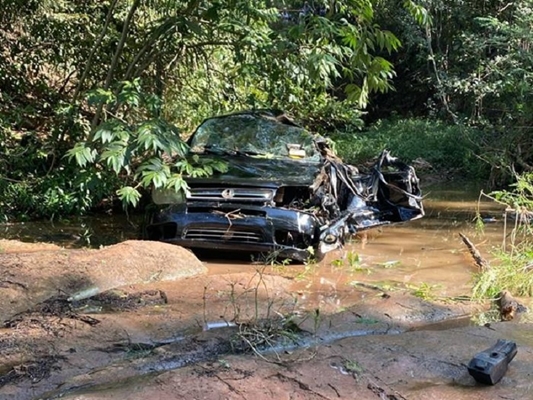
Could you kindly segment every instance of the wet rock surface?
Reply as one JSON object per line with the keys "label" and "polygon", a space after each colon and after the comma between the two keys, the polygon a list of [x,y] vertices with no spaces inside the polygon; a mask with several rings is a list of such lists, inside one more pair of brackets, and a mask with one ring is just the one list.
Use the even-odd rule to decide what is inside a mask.
{"label": "wet rock surface", "polygon": [[[101,250],[68,250],[46,246],[10,243],[3,241],[0,261],[7,266],[0,271],[3,281],[13,278],[2,274],[24,266],[35,273],[16,282],[46,286],[42,301],[27,304],[38,305],[12,319],[13,304],[6,300],[0,304],[0,312],[10,316],[0,332],[0,399],[176,399],[401,399],[528,399],[533,373],[533,330],[530,324],[509,322],[480,327],[472,325],[471,316],[485,307],[449,297],[438,301],[440,292],[429,292],[426,300],[413,296],[409,287],[421,269],[409,270],[407,263],[416,251],[402,250],[403,264],[380,266],[368,256],[372,243],[363,252],[362,264],[338,266],[336,260],[316,266],[287,266],[222,263],[207,263],[208,272],[175,280],[153,279],[153,273],[172,262],[187,266],[187,253],[174,246],[152,243],[134,253],[129,242]],[[492,387],[480,385],[468,374],[466,365],[475,354],[491,346],[500,338],[517,341],[519,351],[501,382]],[[62,271],[77,263],[80,269],[90,266],[91,282],[100,282],[100,293],[86,299],[65,301],[77,291],[72,290],[59,297],[57,288],[49,290],[50,282],[61,282]],[[457,283],[453,296],[464,293],[468,282],[469,257],[456,256],[467,271]],[[25,288],[3,283],[0,292],[6,299],[11,290],[19,300]],[[390,284],[389,277],[402,278],[403,284]],[[444,249],[430,251],[440,259]],[[205,330],[223,324],[236,326]],[[461,244],[450,243],[449,248],[460,248]],[[39,278],[56,275],[59,280]],[[388,244],[380,237],[380,247]]]}
{"label": "wet rock surface", "polygon": [[[211,354],[208,361],[176,365],[171,370],[159,371],[155,367],[152,373],[125,376],[125,371],[147,363],[141,360],[131,361],[128,366],[115,366],[111,369],[97,371],[93,374],[76,377],[62,386],[62,390],[45,394],[44,398],[89,399],[112,399],[119,398],[136,399],[159,398],[194,399],[274,399],[291,398],[314,399],[437,399],[441,400],[464,399],[526,399],[531,393],[531,375],[533,371],[533,338],[530,325],[516,325],[497,323],[489,327],[467,327],[434,332],[423,331],[409,332],[397,335],[351,337],[321,345],[315,345],[276,357],[269,353],[258,356],[224,354],[224,334],[219,333],[203,340],[206,352],[215,349],[222,350],[217,354]],[[501,382],[493,387],[476,383],[468,373],[466,365],[473,354],[502,337],[511,338],[517,342],[519,351]],[[192,343],[187,342],[156,351],[156,356],[177,354]],[[104,375],[113,376],[113,381],[99,382]]]}
{"label": "wet rock surface", "polygon": [[70,300],[80,300],[116,287],[138,283],[147,283],[155,281],[172,281],[207,272],[205,266],[190,252],[180,247],[158,242],[134,241],[128,241],[96,250],[53,249],[39,252],[32,251],[24,252],[10,251],[0,254],[0,295],[4,300],[4,306],[0,308],[0,320],[4,321],[19,313],[30,310],[50,298],[64,298]]}

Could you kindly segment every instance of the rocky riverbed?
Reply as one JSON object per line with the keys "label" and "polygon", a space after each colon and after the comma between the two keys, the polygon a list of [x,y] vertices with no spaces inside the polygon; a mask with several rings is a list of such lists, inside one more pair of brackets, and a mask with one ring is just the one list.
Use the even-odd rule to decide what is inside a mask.
{"label": "rocky riverbed", "polygon": [[[187,250],[160,243],[130,241],[98,250],[71,250],[39,243],[31,244],[5,240],[0,243],[3,268],[0,289],[5,300],[0,307],[5,326],[0,331],[0,398],[11,399],[127,399],[164,398],[181,399],[277,399],[288,398],[317,399],[524,399],[529,395],[533,370],[533,336],[530,324],[510,322],[477,326],[471,320],[472,316],[486,309],[486,305],[475,304],[459,299],[425,299],[413,296],[410,292],[359,281],[351,285],[350,302],[341,307],[330,293],[333,283],[325,279],[320,301],[311,301],[303,276],[309,267],[250,264],[247,269],[203,263]],[[476,353],[493,345],[499,337],[518,343],[518,353],[501,382],[491,388],[475,382],[465,366]],[[72,286],[72,276],[90,286]]]}

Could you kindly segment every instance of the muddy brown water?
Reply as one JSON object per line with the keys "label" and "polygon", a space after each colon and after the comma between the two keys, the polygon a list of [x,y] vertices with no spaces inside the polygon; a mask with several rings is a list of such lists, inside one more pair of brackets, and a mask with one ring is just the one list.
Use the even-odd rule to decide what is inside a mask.
{"label": "muddy brown water", "polygon": [[[0,348],[6,364],[0,366],[0,398],[28,399],[51,393],[50,398],[71,393],[78,398],[244,398],[234,391],[238,378],[229,385],[213,388],[215,394],[167,397],[156,390],[174,390],[171,385],[182,388],[194,372],[199,383],[208,378],[220,383],[224,374],[229,373],[224,356],[216,365],[199,366],[200,371],[186,367],[227,351],[228,341],[212,336],[223,330],[204,331],[207,325],[215,326],[226,321],[271,317],[293,313],[304,332],[315,332],[299,343],[302,348],[318,340],[323,344],[333,343],[344,340],[365,335],[387,335],[409,331],[416,336],[425,337],[422,331],[438,332],[461,329],[471,324],[469,307],[427,304],[409,294],[440,300],[466,295],[470,292],[472,275],[476,270],[469,254],[458,236],[459,232],[465,233],[488,259],[492,248],[501,244],[504,231],[502,208],[488,201],[478,202],[480,186],[461,184],[427,187],[425,204],[427,216],[420,220],[366,232],[357,236],[340,251],[330,253],[322,263],[289,264],[264,258],[221,254],[203,259],[209,273],[181,281],[131,285],[77,305],[81,312],[90,313],[101,322],[93,328],[75,320],[50,318],[22,321],[13,328],[0,331]],[[138,222],[110,216],[100,216],[66,221],[0,225],[0,238],[52,243],[67,248],[106,245],[137,237]],[[296,377],[263,364],[255,376],[262,381],[277,377],[268,389],[271,393],[281,382],[290,390],[301,390],[300,398],[324,398],[307,390],[311,383],[300,384]],[[336,379],[346,376],[333,368],[328,353],[322,370],[330,380],[327,384],[340,392],[353,385],[353,380],[337,387]],[[486,225],[483,234],[475,230],[473,220],[478,209],[484,215],[495,217],[496,221]],[[117,395],[111,388],[129,387],[133,379],[134,385],[146,391],[136,397],[122,390]],[[232,358],[228,363],[252,369],[262,362]],[[490,333],[480,349],[472,344],[467,353],[487,347],[494,334]],[[164,372],[155,380],[146,375],[147,370]],[[75,388],[84,388],[86,395],[77,397]],[[17,378],[5,383],[1,380],[6,376]],[[282,398],[257,395],[246,398]],[[368,369],[380,370],[368,361]],[[255,375],[246,372],[244,382]],[[359,398],[378,398],[373,393]],[[32,354],[46,355],[36,361]],[[184,371],[175,374],[171,371],[179,367]],[[404,345],[390,344],[391,349]]]}
{"label": "muddy brown water", "polygon": [[[286,265],[282,262],[269,260],[266,256],[234,254],[199,255],[208,267],[210,275],[233,274],[260,268],[266,264],[272,267],[270,272],[291,278],[294,282],[290,289],[298,294],[298,301],[308,307],[320,307],[329,312],[338,311],[360,299],[362,284],[369,284],[386,291],[403,290],[418,291],[419,295],[454,297],[468,294],[471,284],[472,273],[476,271],[468,253],[458,235],[459,231],[466,234],[486,257],[490,257],[491,248],[501,245],[504,231],[502,207],[480,196],[481,185],[474,183],[445,183],[425,187],[425,203],[426,215],[423,219],[393,226],[387,226],[361,233],[348,242],[342,250],[330,253],[320,264],[309,263],[305,265],[297,264]],[[110,216],[101,215],[53,222],[47,221],[6,224],[0,224],[0,238],[17,239],[26,242],[40,242],[53,243],[67,248],[94,247],[111,244],[138,237],[141,217],[133,217],[130,221],[122,216]],[[486,224],[482,233],[475,230],[474,221],[477,210],[483,215],[492,217],[496,220]]]}
{"label": "muddy brown water", "polygon": [[[278,262],[274,264],[273,270],[281,275],[295,278],[291,288],[299,293],[298,301],[308,307],[317,307],[328,312],[341,311],[360,300],[362,296],[368,295],[368,291],[361,291],[361,288],[388,291],[408,290],[424,297],[454,297],[468,295],[472,284],[472,274],[477,271],[467,250],[458,234],[463,233],[470,238],[485,257],[490,258],[494,248],[501,245],[504,234],[504,211],[502,206],[482,198],[479,202],[480,186],[474,184],[448,185],[428,187],[425,204],[426,216],[419,220],[364,232],[356,236],[341,250],[330,253],[320,264],[296,265],[282,265]],[[210,274],[236,272],[253,266],[254,262],[206,259]],[[490,217],[491,222],[486,223],[483,231],[476,230],[474,221],[478,211],[485,218]]]}

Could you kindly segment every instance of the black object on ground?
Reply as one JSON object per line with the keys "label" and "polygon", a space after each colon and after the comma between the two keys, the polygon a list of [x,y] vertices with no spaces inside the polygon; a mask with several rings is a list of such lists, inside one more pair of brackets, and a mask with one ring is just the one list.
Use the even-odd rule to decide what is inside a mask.
{"label": "black object on ground", "polygon": [[516,343],[507,340],[499,339],[494,346],[479,353],[468,363],[468,370],[471,376],[478,382],[486,384],[493,385],[500,381],[507,371],[508,365],[513,359],[517,352],[517,347]]}

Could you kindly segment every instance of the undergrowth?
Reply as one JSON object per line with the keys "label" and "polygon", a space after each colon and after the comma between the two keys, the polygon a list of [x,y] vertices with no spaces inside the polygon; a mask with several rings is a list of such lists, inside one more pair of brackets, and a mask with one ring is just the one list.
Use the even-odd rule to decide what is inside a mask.
{"label": "undergrowth", "polygon": [[[218,294],[225,305],[220,317],[224,322],[221,327],[227,326],[234,327],[236,331],[230,340],[233,350],[239,353],[253,352],[265,361],[281,362],[281,350],[286,346],[294,345],[305,332],[299,326],[310,318],[313,323],[313,333],[317,332],[320,321],[320,310],[316,310],[300,312],[296,296],[287,297],[285,293],[266,281],[267,277],[267,269],[273,267],[270,263],[257,268],[255,273],[247,282],[237,281],[228,281],[228,290]],[[208,301],[208,287],[204,287],[204,326],[209,330]]]}
{"label": "undergrowth", "polygon": [[516,296],[533,296],[533,242],[530,238],[533,232],[532,222],[533,218],[533,173],[516,175],[516,183],[508,190],[504,190],[491,193],[488,197],[505,206],[505,221],[502,245],[493,251],[493,259],[489,267],[475,274],[472,297],[476,299],[496,299],[501,291],[506,290]]}
{"label": "undergrowth", "polygon": [[484,134],[481,130],[462,125],[449,125],[440,121],[425,119],[380,120],[367,130],[356,134],[347,134],[337,133],[334,137],[336,151],[346,161],[355,165],[359,165],[377,156],[378,152],[383,149],[391,150],[394,156],[398,157],[407,162],[419,161],[423,164],[430,164],[433,172],[456,175],[466,179],[476,179],[485,178],[489,175],[490,165],[475,155],[481,151],[479,145]]}
{"label": "undergrowth", "polygon": [[506,251],[502,249],[495,250],[493,254],[494,261],[489,268],[474,275],[474,283],[472,297],[476,299],[490,298],[491,299],[497,298],[500,292],[507,290],[516,296],[533,296],[533,242],[525,241],[512,246],[512,250]]}

